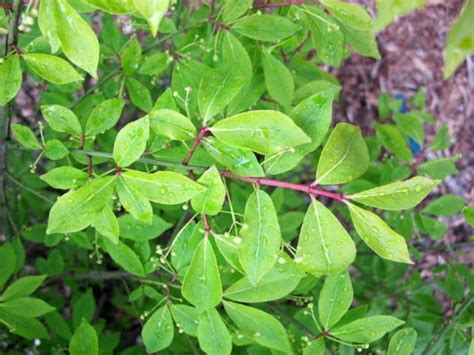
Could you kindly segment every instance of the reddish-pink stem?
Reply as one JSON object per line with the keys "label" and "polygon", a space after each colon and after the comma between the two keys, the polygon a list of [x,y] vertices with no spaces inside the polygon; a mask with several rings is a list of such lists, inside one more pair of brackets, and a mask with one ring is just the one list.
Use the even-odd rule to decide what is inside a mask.
{"label": "reddish-pink stem", "polygon": [[258,9],[269,9],[289,6],[312,2],[313,1],[303,0],[287,0],[289,1],[264,3],[259,3],[254,5],[253,8]]}
{"label": "reddish-pink stem", "polygon": [[239,180],[260,185],[271,186],[303,192],[313,196],[323,196],[343,202],[346,201],[344,194],[333,193],[328,191],[318,189],[311,185],[298,184],[294,183],[276,180],[264,178],[249,177],[245,177],[237,175],[227,171],[221,173],[221,175],[228,178]]}
{"label": "reddish-pink stem", "polygon": [[184,165],[188,165],[194,153],[204,138],[209,132],[209,129],[206,127],[202,127],[199,131],[199,133],[192,145],[190,150],[189,150],[182,163]]}

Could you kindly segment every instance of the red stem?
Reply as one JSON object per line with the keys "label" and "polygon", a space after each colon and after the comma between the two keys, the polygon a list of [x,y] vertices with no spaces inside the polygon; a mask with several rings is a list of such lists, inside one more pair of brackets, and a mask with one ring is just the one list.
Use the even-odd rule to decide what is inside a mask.
{"label": "red stem", "polygon": [[209,132],[209,129],[206,127],[202,127],[199,131],[199,133],[192,145],[190,150],[189,150],[182,163],[184,165],[188,165],[193,155],[197,148],[204,138]]}
{"label": "red stem", "polygon": [[260,185],[271,186],[303,192],[313,196],[323,196],[343,202],[346,201],[345,196],[341,194],[318,189],[316,187],[309,185],[299,184],[276,180],[264,178],[246,177],[240,176],[227,171],[223,171],[221,175],[228,178],[239,180]]}
{"label": "red stem", "polygon": [[289,6],[302,4],[311,2],[313,1],[303,0],[288,0],[288,1],[269,3],[263,3],[255,4],[252,8],[259,9],[269,9]]}

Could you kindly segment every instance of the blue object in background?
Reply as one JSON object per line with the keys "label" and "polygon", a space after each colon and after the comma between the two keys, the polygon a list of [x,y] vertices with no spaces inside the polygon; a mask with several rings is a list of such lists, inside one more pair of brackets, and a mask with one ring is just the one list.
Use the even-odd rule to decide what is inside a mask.
{"label": "blue object in background", "polygon": [[421,152],[422,148],[420,144],[410,137],[409,136],[408,143],[409,147],[412,152],[414,155],[418,155]]}
{"label": "blue object in background", "polygon": [[[395,100],[400,100],[403,102],[402,103],[399,110],[400,113],[405,113],[409,111],[409,107],[408,102],[404,94],[402,93],[398,93],[394,95]],[[421,151],[422,150],[422,146],[412,138],[408,136],[408,145],[411,151],[414,155],[418,155]]]}
{"label": "blue object in background", "polygon": [[400,113],[405,113],[409,111],[409,106],[406,98],[403,93],[398,93],[393,97],[397,100],[401,100],[402,102],[401,106],[399,110]]}

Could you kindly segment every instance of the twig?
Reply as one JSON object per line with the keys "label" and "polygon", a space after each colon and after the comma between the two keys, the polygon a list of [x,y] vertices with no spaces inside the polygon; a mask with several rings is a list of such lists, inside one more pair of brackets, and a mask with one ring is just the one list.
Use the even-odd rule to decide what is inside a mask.
{"label": "twig", "polygon": [[[283,181],[264,178],[250,177],[239,176],[228,171],[220,171],[220,174],[224,177],[231,179],[252,183],[257,185],[261,185],[277,187],[298,191],[314,196],[324,196],[345,203],[346,199],[343,194],[335,193],[321,189],[319,189],[311,185],[299,184]],[[150,165],[171,167],[184,169],[190,171],[195,171],[193,170],[202,171],[206,170],[210,167],[203,166],[189,165],[181,163],[158,160],[147,158],[141,158],[136,161],[138,162],[145,163]],[[89,156],[93,156],[111,159],[113,158],[111,153],[103,152],[80,150],[74,150],[73,153]]]}
{"label": "twig", "polygon": [[189,150],[182,163],[184,165],[188,165],[193,155],[200,144],[205,137],[209,132],[209,129],[206,127],[202,127],[199,131],[199,133],[193,143],[190,150]]}

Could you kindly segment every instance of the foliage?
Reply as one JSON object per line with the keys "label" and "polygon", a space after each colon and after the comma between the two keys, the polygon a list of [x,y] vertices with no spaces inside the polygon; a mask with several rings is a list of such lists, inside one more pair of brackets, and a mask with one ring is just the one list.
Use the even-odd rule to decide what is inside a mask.
{"label": "foliage", "polygon": [[[276,353],[293,354],[353,353],[355,349],[393,354],[467,352],[472,328],[472,291],[474,280],[466,267],[458,262],[436,267],[435,285],[423,283],[417,265],[423,260],[424,245],[420,239],[439,240],[447,233],[442,217],[463,213],[467,223],[473,225],[473,207],[457,196],[445,195],[418,206],[448,176],[456,173],[456,157],[427,159],[427,155],[450,147],[449,131],[425,111],[423,90],[412,99],[410,112],[401,112],[402,102],[384,93],[379,100],[379,117],[368,134],[352,123],[332,123],[332,104],[341,97],[339,81],[317,65],[337,66],[353,52],[379,60],[375,32],[397,15],[412,10],[399,3],[391,16],[385,3],[377,28],[365,8],[341,1],[265,3],[228,0],[205,3],[196,8],[181,2],[150,0],[42,0],[38,8],[16,1],[0,10],[0,26],[7,30],[6,56],[0,65],[0,98],[2,125],[16,141],[2,141],[3,162],[0,172],[6,193],[1,195],[5,241],[0,247],[0,322],[9,332],[1,342],[15,352],[34,347],[40,353],[102,354],[161,353]],[[11,123],[9,108],[22,85],[37,86],[42,89],[33,124]],[[444,326],[440,305],[432,293],[436,284],[453,303],[454,320]],[[437,129],[435,140],[427,143],[425,130]],[[134,36],[124,34],[131,25]],[[455,32],[450,38],[463,42]]]}

